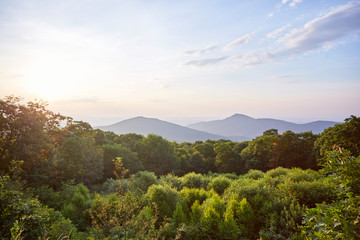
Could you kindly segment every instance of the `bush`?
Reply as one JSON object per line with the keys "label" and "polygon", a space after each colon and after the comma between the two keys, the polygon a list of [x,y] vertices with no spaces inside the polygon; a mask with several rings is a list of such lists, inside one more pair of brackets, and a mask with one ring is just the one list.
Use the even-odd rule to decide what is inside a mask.
{"label": "bush", "polygon": [[193,172],[191,172],[181,177],[182,184],[184,187],[193,188],[206,188],[207,184],[209,183],[209,179],[201,174],[197,174]]}
{"label": "bush", "polygon": [[156,176],[153,172],[144,171],[140,171],[131,177],[130,182],[130,189],[134,192],[139,192],[143,194],[146,193],[149,187],[154,184],[159,184],[159,182]]}
{"label": "bush", "polygon": [[230,186],[231,181],[227,178],[223,176],[220,176],[213,178],[209,184],[208,185],[208,189],[213,189],[217,194],[222,195],[226,189],[227,188]]}

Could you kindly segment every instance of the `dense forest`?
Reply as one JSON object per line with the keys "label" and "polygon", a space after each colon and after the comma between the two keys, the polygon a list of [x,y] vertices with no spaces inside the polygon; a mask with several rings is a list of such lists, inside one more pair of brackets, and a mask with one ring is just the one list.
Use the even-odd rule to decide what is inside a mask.
{"label": "dense forest", "polygon": [[343,124],[338,124],[317,135],[310,132],[296,133],[289,131],[279,134],[276,129],[269,129],[260,136],[248,142],[235,142],[224,140],[189,143],[170,142],[160,136],[130,134],[118,135],[92,128],[88,123],[74,120],[48,110],[46,104],[40,101],[25,103],[18,97],[7,97],[0,100],[0,239],[264,239],[360,239],[360,118],[351,115]]}

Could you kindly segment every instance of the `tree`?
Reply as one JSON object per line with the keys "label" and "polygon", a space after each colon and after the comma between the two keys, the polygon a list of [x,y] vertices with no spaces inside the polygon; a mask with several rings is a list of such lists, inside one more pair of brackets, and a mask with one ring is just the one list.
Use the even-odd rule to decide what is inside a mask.
{"label": "tree", "polygon": [[2,100],[0,98],[0,170],[8,171],[7,170],[11,160],[20,160],[24,161],[23,167],[28,172],[33,170],[33,166],[39,162],[39,161],[47,158],[52,147],[57,144],[60,130],[60,123],[65,120],[69,121],[71,119],[58,114],[56,114],[46,109],[46,103],[40,101],[36,102],[28,102],[26,105],[22,103],[20,98],[9,96]]}
{"label": "tree", "polygon": [[163,175],[175,170],[177,167],[177,160],[175,155],[174,146],[160,136],[150,134],[145,138],[143,138],[139,146],[139,158],[141,159],[146,170],[151,171],[159,175]]}
{"label": "tree", "polygon": [[327,161],[323,166],[323,173],[327,175],[329,180],[330,181],[338,185],[338,200],[332,203],[328,204],[323,203],[318,205],[314,208],[309,209],[306,214],[304,221],[304,226],[302,227],[303,233],[308,239],[360,239],[360,156],[356,157],[351,156],[349,151],[340,148],[334,151],[328,153]]}
{"label": "tree", "polygon": [[240,173],[243,168],[243,165],[239,154],[232,150],[231,146],[229,144],[225,143],[218,143],[214,145],[214,150],[216,153],[215,161],[215,165],[216,167],[218,172],[226,173],[227,172],[229,173],[233,172]]}
{"label": "tree", "polygon": [[126,174],[130,171],[123,166],[122,158],[120,157],[118,157],[113,160],[114,165],[114,169],[113,174],[115,178],[115,179],[119,179],[124,178]]}
{"label": "tree", "polygon": [[347,118],[343,124],[337,124],[333,127],[324,130],[324,131],[316,141],[315,146],[318,150],[321,158],[321,162],[326,162],[327,151],[333,150],[333,146],[335,145],[348,150],[354,156],[360,156],[360,118],[352,115],[348,118]]}
{"label": "tree", "polygon": [[81,182],[87,184],[94,183],[102,179],[103,175],[103,171],[102,154],[101,149],[96,146],[94,138],[90,135],[80,135],[70,134],[59,146],[53,150],[53,154],[51,158],[51,168],[54,174],[53,179],[54,180],[53,184],[58,185],[62,181],[74,179],[78,182]]}

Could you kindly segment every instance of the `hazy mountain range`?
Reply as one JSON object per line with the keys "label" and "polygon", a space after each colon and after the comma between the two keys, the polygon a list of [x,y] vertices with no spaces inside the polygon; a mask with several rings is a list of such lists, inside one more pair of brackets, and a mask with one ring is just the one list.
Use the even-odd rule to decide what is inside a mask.
{"label": "hazy mountain range", "polygon": [[154,134],[159,135],[171,141],[182,142],[204,141],[208,139],[214,140],[225,139],[229,139],[233,141],[245,141],[262,135],[264,131],[274,128],[274,129],[278,129],[279,133],[289,130],[296,132],[312,131],[314,133],[320,133],[325,129],[333,126],[339,122],[323,121],[318,121],[302,124],[298,124],[281,120],[265,118],[256,119],[242,114],[236,114],[232,116],[221,120],[195,123],[187,126],[183,126],[154,118],[137,117],[121,121],[112,125],[95,127],[104,131],[111,131],[117,134],[135,133],[143,135]]}

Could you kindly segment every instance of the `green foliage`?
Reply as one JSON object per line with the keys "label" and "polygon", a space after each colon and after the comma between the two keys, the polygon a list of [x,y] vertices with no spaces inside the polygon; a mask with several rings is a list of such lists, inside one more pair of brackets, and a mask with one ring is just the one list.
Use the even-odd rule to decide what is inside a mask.
{"label": "green foliage", "polygon": [[113,175],[116,179],[120,179],[124,178],[129,171],[129,170],[124,167],[123,162],[121,157],[115,157],[117,158],[113,159],[114,168]]}
{"label": "green foliage", "polygon": [[[93,130],[89,124],[56,114],[46,109],[46,104],[39,102],[23,104],[19,98],[8,97],[0,101],[0,238],[7,239],[197,239],[326,239],[360,239],[360,159],[351,155],[359,156],[359,118],[352,116],[340,124],[326,130],[319,137],[309,132],[301,133],[285,132],[280,135],[276,129],[266,130],[263,135],[247,142],[235,143],[228,140],[210,140],[179,144],[151,134],[146,137],[135,134],[125,134],[118,136],[114,133]],[[311,169],[318,169],[315,158],[320,156],[323,167],[320,173]],[[350,152],[338,147],[328,154],[328,159],[324,161],[326,152],[335,145],[348,148]],[[238,173],[247,173],[238,177]],[[122,178],[116,180],[109,177]],[[91,195],[87,187],[93,191]]]}
{"label": "green foliage", "polygon": [[206,190],[202,189],[194,188],[188,189],[190,188],[184,187],[180,192],[181,197],[183,201],[187,204],[188,208],[192,207],[193,205],[196,201],[200,204],[201,204],[209,197],[209,193]]}
{"label": "green foliage", "polygon": [[201,174],[197,174],[193,172],[191,172],[181,177],[182,184],[184,187],[191,188],[206,188],[209,182],[209,179],[203,175]]}
{"label": "green foliage", "polygon": [[223,176],[219,176],[214,178],[213,178],[208,185],[208,189],[213,189],[217,194],[222,195],[226,189],[227,188],[228,188],[231,182],[229,179]]}
{"label": "green foliage", "polygon": [[141,171],[132,176],[132,177],[130,180],[130,189],[131,187],[132,191],[137,192],[146,193],[149,187],[154,184],[158,184],[159,182],[156,176],[153,172],[143,171]]}
{"label": "green foliage", "polygon": [[305,205],[308,207],[315,207],[316,202],[317,203],[325,202],[329,203],[337,198],[336,193],[335,185],[331,183],[324,183],[324,181],[315,181],[309,182],[307,181],[295,182],[288,180],[278,186],[280,190],[284,191],[284,194],[287,194],[298,201],[300,205]]}
{"label": "green foliage", "polygon": [[333,150],[334,145],[347,149],[351,155],[356,156],[360,156],[360,118],[353,115],[346,119],[345,118],[345,123],[341,124],[337,124],[333,127],[324,130],[323,132],[315,143],[315,147],[319,149],[320,155],[322,157],[319,161],[323,163],[326,162],[327,151]]}
{"label": "green foliage", "polygon": [[205,200],[201,207],[202,214],[200,220],[200,228],[202,232],[203,237],[206,238],[210,238],[217,239],[221,238],[220,229],[220,225],[222,221],[224,210],[225,212],[225,204],[221,198],[215,193],[211,195],[211,197]]}
{"label": "green foliage", "polygon": [[73,179],[77,182],[81,182],[87,184],[95,183],[103,178],[103,166],[101,149],[96,147],[94,138],[90,135],[70,135],[62,141],[59,147],[54,149],[51,161],[51,168],[54,174],[53,183],[56,186],[62,181]]}
{"label": "green foliage", "polygon": [[106,144],[102,146],[103,153],[104,173],[104,179],[110,178],[112,176],[113,172],[115,169],[115,167],[113,163],[113,159],[117,159],[116,158],[121,156],[124,167],[129,170],[129,174],[133,174],[144,169],[143,165],[138,156],[137,152],[133,152],[127,147],[117,144],[113,143],[111,144]]}
{"label": "green foliage", "polygon": [[113,237],[118,236],[127,237],[132,234],[132,221],[139,213],[141,209],[141,202],[134,195],[129,192],[127,192],[124,196],[119,196],[112,194],[106,196],[102,196],[98,194],[96,194],[94,199],[92,200],[89,212],[91,217],[91,225],[93,229],[96,229],[98,237],[100,234],[103,238],[109,236]]}
{"label": "green foliage", "polygon": [[329,181],[338,185],[338,200],[329,204],[317,204],[315,208],[312,208],[307,211],[304,221],[303,232],[309,239],[360,239],[360,199],[359,195],[360,173],[359,167],[360,165],[360,156],[355,158],[355,157],[350,156],[350,152],[343,149],[340,149],[336,151],[329,152],[327,161],[324,165],[323,173],[327,174]]}
{"label": "green foliage", "polygon": [[161,184],[165,184],[170,186],[171,187],[176,189],[179,190],[182,188],[182,183],[181,179],[172,173],[169,173],[169,174],[161,176],[160,179]]}
{"label": "green foliage", "polygon": [[56,141],[55,135],[59,130],[60,122],[66,119],[71,120],[46,109],[46,104],[40,101],[36,102],[28,102],[26,105],[21,102],[21,98],[8,96],[4,99],[0,99],[0,170],[7,171],[11,160],[21,160],[25,162],[23,167],[31,171],[35,165],[41,160],[47,157],[52,146]]}
{"label": "green foliage", "polygon": [[157,185],[153,185],[151,186],[150,186],[145,196],[149,203],[149,205],[154,207],[154,211],[158,209],[158,214],[159,220],[160,222],[164,220],[166,217],[172,217],[172,215],[180,198],[180,196],[178,192],[174,189],[168,186]]}
{"label": "green foliage", "polygon": [[246,178],[250,178],[256,180],[264,177],[265,174],[263,174],[265,173],[259,170],[250,169],[247,174],[246,174],[242,177]]}
{"label": "green foliage", "polygon": [[[232,234],[230,234],[236,238],[242,237],[251,239],[255,237],[254,233],[256,220],[254,213],[251,207],[245,198],[238,202],[236,195],[233,195],[227,203],[226,211],[224,215],[224,219],[227,227],[229,227],[229,230],[232,229]],[[225,232],[227,231],[225,227]]]}
{"label": "green foliage", "polygon": [[90,222],[89,209],[91,201],[91,196],[87,187],[82,184],[75,185],[65,184],[61,188],[56,197],[53,201],[56,203],[51,203],[55,208],[60,210],[64,217],[69,218],[77,228],[77,229],[81,231],[85,231],[90,226]]}
{"label": "green foliage", "polygon": [[145,168],[146,169],[153,172],[158,175],[166,174],[177,168],[177,161],[173,145],[168,141],[160,136],[149,134],[145,139],[144,137],[139,145],[139,157],[142,161]]}
{"label": "green foliage", "polygon": [[16,191],[9,189],[12,184],[8,185],[8,183],[12,181],[8,176],[0,176],[0,237],[3,239],[8,239],[18,237],[18,239],[36,239],[44,237],[49,237],[55,239],[62,234],[71,235],[71,234],[75,235],[76,231],[75,227],[72,225],[70,220],[66,220],[59,212],[42,205],[37,199],[25,196],[22,192]]}
{"label": "green foliage", "polygon": [[218,143],[214,145],[214,150],[216,154],[215,161],[215,165],[217,169],[218,172],[233,172],[240,173],[244,167],[239,154],[232,149],[230,145],[231,144],[223,143]]}

